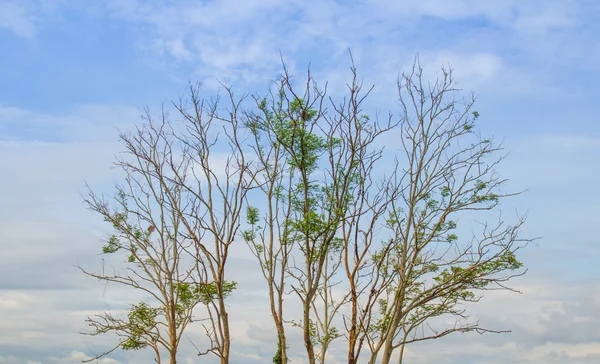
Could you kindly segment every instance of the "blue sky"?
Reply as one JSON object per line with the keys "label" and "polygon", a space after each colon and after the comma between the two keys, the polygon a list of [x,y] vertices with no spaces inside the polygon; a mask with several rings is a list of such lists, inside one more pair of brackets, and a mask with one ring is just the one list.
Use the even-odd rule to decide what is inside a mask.
{"label": "blue sky", "polygon": [[[280,50],[292,71],[303,72],[309,64],[319,80],[330,82],[332,95],[339,92],[348,78],[348,47],[366,84],[377,85],[369,106],[386,112],[395,108],[394,82],[398,73],[409,68],[417,52],[426,71],[434,72],[442,65],[451,65],[461,88],[478,93],[481,132],[503,141],[511,153],[501,168],[513,188],[529,190],[503,206],[504,211],[530,212],[526,234],[543,237],[523,253],[530,273],[514,283],[524,294],[490,294],[473,310],[483,320],[514,332],[498,336],[459,336],[411,347],[409,357],[413,363],[565,363],[596,363],[600,361],[600,321],[599,238],[593,229],[600,224],[598,186],[600,179],[600,128],[597,107],[600,96],[600,3],[596,1],[508,0],[337,1],[283,0],[165,1],[112,0],[82,1],[59,0],[0,0],[0,169],[4,175],[0,182],[0,318],[0,363],[77,363],[90,354],[90,348],[103,343],[80,335],[85,315],[125,301],[127,295],[115,288],[103,295],[103,287],[80,276],[73,264],[99,264],[99,245],[106,228],[84,207],[78,193],[87,181],[104,189],[118,176],[109,167],[118,150],[116,127],[127,131],[147,106],[154,109],[183,93],[188,80],[203,82],[206,93],[216,92],[217,79],[226,80],[241,92],[261,91],[280,70]],[[271,353],[268,320],[257,306],[235,304],[252,298],[253,281],[249,279],[232,303],[233,316],[245,317],[237,328],[235,362],[266,362]],[[119,354],[101,363],[142,363],[146,359]],[[241,269],[253,263],[242,254],[236,258]],[[255,310],[255,315],[242,314],[244,309]]]}

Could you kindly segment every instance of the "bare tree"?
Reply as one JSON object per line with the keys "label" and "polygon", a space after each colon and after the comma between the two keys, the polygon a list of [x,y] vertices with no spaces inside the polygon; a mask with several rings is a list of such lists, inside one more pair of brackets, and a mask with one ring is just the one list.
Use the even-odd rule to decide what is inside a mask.
{"label": "bare tree", "polygon": [[[292,212],[292,203],[293,195],[290,187],[294,179],[294,171],[290,164],[283,146],[279,141],[276,124],[287,117],[284,94],[286,81],[283,77],[276,85],[276,94],[271,90],[268,99],[255,96],[256,112],[247,112],[245,124],[253,136],[251,147],[256,157],[256,165],[261,172],[257,173],[259,179],[263,181],[259,188],[260,198],[265,200],[265,213],[261,220],[259,209],[248,201],[246,218],[249,228],[242,233],[253,255],[257,258],[261,272],[267,284],[271,314],[276,328],[278,341],[276,353],[272,361],[277,364],[288,362],[283,303],[285,295],[287,273],[294,243],[289,224]],[[264,226],[257,225],[262,222]]]}
{"label": "bare tree", "polygon": [[[402,363],[405,345],[412,342],[439,338],[455,332],[499,332],[481,327],[478,321],[470,321],[463,304],[478,301],[484,289],[510,289],[503,283],[525,272],[514,254],[530,240],[519,237],[518,231],[525,219],[518,217],[515,225],[482,223],[479,233],[474,228],[471,236],[459,236],[454,232],[461,216],[475,219],[477,212],[493,210],[503,198],[513,195],[501,192],[505,182],[494,169],[502,159],[501,150],[488,139],[483,139],[474,132],[474,122],[480,115],[473,110],[474,98],[463,102],[456,99],[457,90],[450,71],[442,68],[442,78],[428,84],[417,61],[411,73],[402,75],[398,81],[399,93],[402,110],[399,127],[402,152],[395,160],[394,178],[385,182],[389,189],[386,216],[378,216],[381,226],[386,228],[386,239],[370,257],[372,262],[365,265],[371,281],[360,305],[355,311],[362,312],[352,323],[361,325],[361,340],[367,341],[371,354],[369,362],[375,363],[381,352],[381,363],[389,363],[394,352],[398,354],[398,362]],[[456,323],[450,327],[438,327],[433,319],[443,316],[454,316]]]}
{"label": "bare tree", "polygon": [[152,349],[157,363],[163,363],[163,350],[167,350],[169,363],[176,363],[177,350],[186,328],[193,320],[193,309],[206,298],[206,286],[204,280],[196,274],[195,263],[193,259],[186,259],[186,250],[192,248],[194,243],[186,235],[181,213],[188,208],[184,190],[167,176],[174,171],[181,175],[186,175],[190,168],[190,160],[177,158],[172,129],[164,118],[156,124],[147,116],[147,123],[137,129],[136,133],[120,135],[126,150],[125,155],[115,163],[125,174],[125,185],[116,187],[117,193],[112,202],[90,191],[85,199],[89,207],[112,225],[115,231],[103,248],[105,254],[125,252],[125,267],[121,269],[114,268],[96,273],[83,270],[86,275],[105,281],[124,285],[147,295],[150,302],[134,303],[126,317],[121,317],[110,312],[88,318],[87,322],[92,329],[90,336],[114,331],[119,337],[118,343],[111,349],[90,360],[94,360],[120,348],[126,350],[136,350],[148,347]]}
{"label": "bare tree", "polygon": [[316,296],[328,297],[327,290],[320,290],[320,280],[327,277],[328,258],[336,243],[335,234],[343,211],[335,207],[336,201],[331,198],[334,190],[314,178],[319,157],[335,147],[326,143],[332,139],[323,134],[320,123],[326,117],[322,112],[325,93],[317,88],[309,74],[307,82],[301,94],[296,93],[285,67],[275,90],[268,98],[256,98],[259,112],[248,114],[247,125],[255,135],[253,148],[257,153],[259,162],[264,166],[264,195],[267,199],[267,211],[264,218],[265,228],[258,232],[255,226],[258,221],[258,209],[254,206],[248,207],[250,228],[245,236],[253,252],[258,259],[269,288],[273,315],[278,332],[279,344],[275,362],[287,362],[287,357],[282,306],[286,277],[292,277],[295,282],[288,284],[302,302],[303,312],[301,321],[287,320],[302,329],[309,362],[314,363],[317,357],[324,357],[326,349],[317,354],[314,348],[316,344],[327,344],[320,339],[318,327],[325,328],[331,323],[326,314],[316,325],[312,314],[318,312],[314,305]]}
{"label": "bare tree", "polygon": [[[172,124],[164,111],[160,122],[149,121],[130,136],[122,136],[129,156],[116,163],[127,173],[126,186],[117,188],[116,211],[91,192],[86,202],[114,226],[118,233],[110,238],[104,252],[127,251],[130,266],[120,273],[86,273],[102,280],[120,283],[149,294],[152,302],[133,305],[127,319],[108,313],[89,319],[95,334],[113,331],[123,338],[115,348],[134,349],[152,346],[159,362],[161,349],[168,350],[173,364],[180,339],[199,308],[203,308],[203,326],[211,344],[200,355],[212,353],[224,364],[230,360],[231,331],[226,300],[236,287],[236,282],[228,280],[227,265],[232,245],[243,239],[258,263],[268,291],[268,300],[277,338],[276,364],[289,362],[288,326],[301,329],[308,363],[325,363],[333,340],[347,340],[347,362],[389,363],[394,356],[401,364],[407,343],[439,338],[457,332],[497,332],[468,317],[467,304],[478,302],[486,289],[511,289],[504,283],[525,272],[515,253],[530,241],[518,235],[525,218],[518,215],[515,224],[491,223],[490,215],[510,193],[503,192],[505,182],[494,169],[503,159],[502,148],[475,132],[474,98],[461,100],[450,71],[443,68],[439,79],[428,83],[417,61],[411,72],[398,78],[399,114],[380,119],[363,111],[373,88],[365,89],[352,63],[346,96],[338,102],[326,95],[327,87],[319,88],[309,71],[305,82],[298,84],[286,68],[266,96],[238,97],[224,84],[228,108],[222,108],[219,99],[203,101],[197,87],[190,87],[189,97],[173,105],[182,121]],[[299,303],[301,312],[289,309],[283,301]],[[454,325],[443,326],[452,317]]]}
{"label": "bare tree", "polygon": [[[91,192],[85,199],[91,209],[97,212],[116,229],[117,234],[111,236],[103,249],[104,253],[127,252],[127,268],[108,273],[104,270],[100,273],[84,272],[91,276],[105,281],[118,283],[146,293],[152,302],[133,305],[127,319],[117,317],[110,312],[87,319],[95,335],[112,331],[122,338],[114,348],[98,356],[103,356],[118,348],[135,350],[150,346],[154,349],[156,361],[161,363],[161,348],[168,351],[171,364],[176,363],[177,348],[187,326],[194,320],[193,311],[201,303],[207,316],[201,321],[211,345],[199,355],[211,353],[219,357],[222,363],[229,363],[231,336],[227,308],[225,301],[236,287],[236,282],[227,281],[226,268],[230,247],[239,235],[240,218],[246,193],[252,188],[253,178],[239,142],[238,108],[243,98],[236,101],[230,89],[224,86],[230,102],[228,108],[221,110],[218,100],[204,101],[199,97],[199,86],[190,86],[189,96],[174,105],[182,120],[173,124],[164,110],[159,121],[154,121],[148,112],[145,123],[133,135],[121,134],[121,140],[126,148],[125,156],[116,163],[126,174],[125,187],[117,186],[116,209],[111,209],[107,201]],[[211,152],[218,138],[224,139],[229,150],[218,166]]]}
{"label": "bare tree", "polygon": [[[223,84],[228,100],[228,107],[221,111],[218,99],[207,103],[199,97],[198,88],[191,87],[188,103],[182,101],[175,107],[187,122],[186,133],[177,139],[184,145],[185,158],[191,160],[191,183],[187,180],[185,175],[175,173],[174,181],[186,191],[190,200],[190,209],[182,213],[189,238],[193,240],[198,271],[211,278],[214,295],[207,305],[211,326],[204,326],[213,345],[201,355],[211,352],[220,358],[221,363],[228,363],[231,349],[231,335],[229,317],[225,300],[236,287],[238,283],[228,281],[226,275],[226,265],[232,244],[238,239],[246,195],[254,186],[255,174],[252,170],[250,161],[246,159],[242,142],[243,124],[239,121],[240,107],[246,97],[236,98],[230,88]],[[228,147],[221,161],[214,161],[212,153],[217,142]]]}
{"label": "bare tree", "polygon": [[[313,325],[310,319],[312,297],[317,293],[317,287],[312,280],[320,278],[320,272],[316,277],[312,272],[316,265],[322,266],[320,256],[326,256],[321,254],[318,239],[314,237],[322,232],[314,231],[316,203],[314,186],[311,186],[311,174],[315,171],[317,158],[325,149],[324,139],[316,134],[314,129],[322,116],[319,112],[323,97],[309,79],[302,97],[295,95],[286,70],[278,83],[276,94],[272,93],[269,98],[256,98],[259,112],[248,115],[247,125],[255,136],[253,149],[257,152],[258,159],[264,167],[266,181],[264,190],[267,201],[267,212],[265,218],[265,231],[259,233],[260,243],[256,242],[256,227],[258,208],[249,205],[249,222],[252,227],[245,236],[253,252],[258,259],[269,289],[271,301],[271,309],[278,332],[278,351],[274,361],[287,362],[287,357],[282,306],[286,275],[292,275],[300,282],[301,287],[291,286],[303,303],[303,321],[295,324],[303,329],[306,349],[311,363],[315,360],[312,331]],[[292,248],[300,250],[306,258],[305,262],[299,270],[291,259]]]}
{"label": "bare tree", "polygon": [[[253,217],[247,240],[261,263],[269,286],[278,292],[271,301],[280,342],[285,342],[283,321],[302,328],[309,363],[324,362],[329,343],[340,336],[348,341],[348,363],[357,363],[364,348],[369,351],[369,362],[389,362],[395,351],[402,361],[405,345],[412,342],[438,338],[454,332],[495,332],[469,320],[463,304],[479,301],[479,292],[488,289],[509,289],[502,283],[525,272],[514,254],[529,241],[519,237],[518,232],[524,221],[520,216],[514,225],[484,223],[478,235],[458,238],[454,232],[459,217],[469,213],[492,210],[509,194],[500,192],[504,182],[493,169],[502,159],[501,148],[475,134],[474,121],[480,115],[472,109],[475,99],[461,102],[450,71],[442,70],[442,78],[429,85],[417,62],[412,73],[402,76],[398,81],[401,110],[399,117],[389,116],[383,123],[363,112],[363,105],[371,90],[364,92],[355,68],[351,67],[352,78],[346,99],[337,104],[319,89],[309,73],[306,84],[298,91],[285,67],[276,91],[267,98],[256,98],[259,113],[251,114],[247,123],[255,136],[254,147],[265,170],[267,209],[264,232],[256,234],[259,212],[254,206],[250,208]],[[300,320],[282,317],[283,288],[287,283],[301,302],[304,310]],[[455,315],[457,324],[447,328],[435,328],[434,318]],[[384,154],[381,140],[396,142],[401,148],[389,147]],[[274,267],[279,267],[277,281],[273,277]],[[345,332],[337,327],[342,322]]]}

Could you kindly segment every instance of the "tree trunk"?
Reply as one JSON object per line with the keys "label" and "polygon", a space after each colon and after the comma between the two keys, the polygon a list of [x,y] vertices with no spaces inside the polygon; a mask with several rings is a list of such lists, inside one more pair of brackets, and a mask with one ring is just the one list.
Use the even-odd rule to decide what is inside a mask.
{"label": "tree trunk", "polygon": [[177,353],[178,343],[176,323],[176,319],[175,304],[173,298],[173,284],[171,284],[171,294],[170,307],[168,307],[169,313],[168,332],[169,330],[169,364],[176,364],[177,360]]}
{"label": "tree trunk", "polygon": [[309,364],[315,364],[314,345],[313,347],[312,339],[310,323],[310,302],[307,298],[303,306],[304,314],[303,321],[304,343],[307,351],[308,359]]}
{"label": "tree trunk", "polygon": [[277,328],[278,332],[278,337],[280,348],[279,348],[281,355],[281,360],[282,364],[286,364],[288,362],[287,355],[287,342],[283,326],[282,322],[281,324],[280,322]]}
{"label": "tree trunk", "polygon": [[228,315],[224,302],[224,300],[221,296],[219,304],[221,312],[222,319],[221,317],[223,328],[223,345],[221,355],[220,364],[229,364],[230,349],[230,345],[231,341],[229,328]]}
{"label": "tree trunk", "polygon": [[387,334],[383,344],[383,354],[381,364],[389,364],[394,349],[393,346],[394,334],[395,328],[397,328],[401,318],[401,314],[397,311],[391,321],[390,326],[387,330]]}
{"label": "tree trunk", "polygon": [[169,351],[169,363],[172,364],[176,364],[177,362],[177,360],[176,355],[177,351],[173,349]]}
{"label": "tree trunk", "polygon": [[357,297],[355,288],[353,282],[351,282],[351,293],[352,291],[351,300],[351,306],[352,310],[351,317],[351,325],[350,329],[348,333],[348,354],[347,356],[348,360],[348,364],[356,364],[356,344],[358,336],[357,327]]}

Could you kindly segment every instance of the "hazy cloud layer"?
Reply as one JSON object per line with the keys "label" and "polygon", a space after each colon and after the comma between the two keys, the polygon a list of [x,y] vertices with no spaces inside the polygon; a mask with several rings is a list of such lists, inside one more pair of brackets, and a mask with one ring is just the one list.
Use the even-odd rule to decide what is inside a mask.
{"label": "hazy cloud layer", "polygon": [[[471,310],[487,326],[513,332],[500,335],[457,335],[411,346],[407,354],[411,363],[596,363],[600,361],[599,275],[600,245],[592,230],[599,224],[597,183],[600,179],[600,131],[596,109],[600,79],[599,4],[594,1],[480,1],[476,0],[382,1],[285,1],[281,0],[171,1],[108,0],[84,6],[79,1],[0,1],[0,42],[11,50],[0,57],[0,169],[0,250],[0,363],[78,363],[111,344],[112,338],[93,339],[78,333],[86,330],[84,317],[104,309],[123,310],[132,298],[127,291],[82,277],[75,264],[101,270],[101,243],[109,231],[99,218],[87,211],[79,195],[88,181],[94,188],[107,192],[120,175],[109,167],[120,150],[117,129],[130,130],[148,104],[155,112],[163,102],[184,93],[187,80],[202,81],[209,95],[216,89],[217,79],[228,81],[240,91],[264,91],[281,66],[280,51],[291,70],[301,75],[310,62],[318,79],[330,82],[329,89],[333,96],[343,93],[349,74],[349,47],[366,84],[377,84],[367,111],[387,113],[395,108],[394,83],[399,71],[409,69],[416,55],[432,77],[442,64],[453,68],[461,88],[477,91],[482,132],[502,141],[511,152],[500,169],[515,190],[529,189],[503,206],[505,213],[530,212],[526,235],[544,237],[524,252],[523,259],[531,271],[514,285],[524,294],[490,293]],[[274,353],[274,334],[259,276],[250,275],[255,263],[240,249],[232,263],[232,278],[239,282],[239,289],[231,301],[234,344],[233,363],[266,363]],[[117,353],[100,364],[147,363],[149,359],[142,353]],[[304,362],[300,331],[289,332],[294,363]],[[330,363],[343,363],[343,341],[333,346]],[[182,363],[198,362],[192,347],[187,345],[182,352]],[[203,345],[201,328],[190,331],[192,341]]]}

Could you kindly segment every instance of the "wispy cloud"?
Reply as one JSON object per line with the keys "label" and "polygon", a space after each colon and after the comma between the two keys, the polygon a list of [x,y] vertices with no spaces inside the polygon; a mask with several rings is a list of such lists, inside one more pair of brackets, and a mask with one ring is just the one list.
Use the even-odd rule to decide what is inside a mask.
{"label": "wispy cloud", "polygon": [[[0,35],[14,46],[1,58],[0,121],[0,202],[0,315],[5,330],[0,330],[0,363],[75,363],[90,357],[92,351],[112,340],[98,342],[82,336],[85,315],[107,308],[123,309],[130,298],[116,287],[97,285],[78,274],[73,263],[102,268],[99,248],[107,232],[99,221],[86,212],[79,195],[85,180],[106,191],[119,176],[109,166],[121,147],[116,144],[117,128],[126,130],[139,121],[140,109],[147,104],[156,109],[162,100],[176,98],[187,79],[203,81],[207,95],[213,94],[217,78],[231,83],[238,91],[262,91],[280,70],[280,51],[291,70],[301,79],[309,62],[318,80],[330,82],[329,91],[335,97],[343,92],[348,79],[349,47],[366,84],[377,84],[367,112],[396,110],[395,82],[399,70],[408,70],[418,52],[421,63],[433,75],[441,65],[453,67],[460,88],[480,94],[481,126],[485,135],[495,134],[512,152],[500,168],[516,189],[529,188],[528,192],[502,206],[508,213],[517,208],[530,211],[526,234],[545,238],[523,254],[531,272],[518,282],[523,295],[489,294],[483,302],[473,307],[476,316],[491,326],[514,331],[507,335],[457,336],[409,347],[408,356],[413,363],[504,362],[537,364],[553,362],[598,363],[600,352],[597,312],[600,307],[597,265],[600,253],[592,228],[600,223],[596,212],[600,130],[595,109],[600,79],[599,4],[594,0],[529,2],[523,1],[438,0],[408,1],[363,0],[347,1],[323,0],[233,0],[217,1],[107,0],[90,5],[72,1],[0,0]],[[230,302],[235,341],[234,363],[265,363],[274,354],[274,337],[259,278],[252,275],[253,263],[242,248],[236,252],[231,278],[239,281],[239,289]],[[117,353],[102,364],[146,363],[144,354]],[[297,364],[303,362],[302,339],[298,331],[290,331],[291,352]],[[197,361],[193,348],[186,347],[181,360],[185,363]],[[202,329],[189,333],[201,343]],[[332,350],[331,363],[342,362]],[[29,90],[41,90],[34,98]],[[53,106],[45,100],[62,101]]]}
{"label": "wispy cloud", "polygon": [[0,3],[0,27],[5,28],[14,33],[15,35],[26,38],[33,38],[37,30],[34,23],[34,15],[30,13],[29,9],[23,2],[15,1],[7,1]]}

